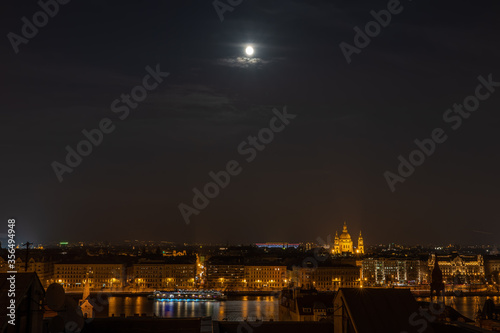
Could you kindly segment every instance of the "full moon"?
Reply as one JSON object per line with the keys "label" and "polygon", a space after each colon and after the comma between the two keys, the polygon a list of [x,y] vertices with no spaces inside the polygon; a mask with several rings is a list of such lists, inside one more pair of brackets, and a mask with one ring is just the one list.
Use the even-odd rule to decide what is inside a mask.
{"label": "full moon", "polygon": [[247,46],[246,50],[245,51],[248,56],[251,56],[254,52],[254,50],[252,46]]}

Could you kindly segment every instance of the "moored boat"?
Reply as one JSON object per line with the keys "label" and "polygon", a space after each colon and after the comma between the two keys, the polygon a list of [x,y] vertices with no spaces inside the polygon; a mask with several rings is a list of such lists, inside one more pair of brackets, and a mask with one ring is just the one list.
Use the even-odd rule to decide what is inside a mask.
{"label": "moored boat", "polygon": [[156,301],[170,301],[174,302],[176,301],[197,302],[216,301],[220,301],[228,299],[222,292],[209,290],[208,291],[204,290],[177,290],[175,291],[154,291],[152,295],[148,295],[148,299],[152,299]]}

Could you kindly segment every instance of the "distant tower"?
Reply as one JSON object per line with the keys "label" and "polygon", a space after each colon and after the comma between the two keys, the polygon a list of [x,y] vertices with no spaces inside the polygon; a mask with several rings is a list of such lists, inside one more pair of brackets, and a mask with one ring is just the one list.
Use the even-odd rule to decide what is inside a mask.
{"label": "distant tower", "polygon": [[364,247],[363,238],[361,232],[361,230],[358,238],[358,242],[357,253],[362,254],[364,254]]}
{"label": "distant tower", "polygon": [[84,318],[93,318],[94,316],[94,312],[93,305],[89,302],[90,290],[90,286],[89,275],[87,272],[86,278],[84,281],[84,289],[82,298],[79,303]]}
{"label": "distant tower", "polygon": [[432,273],[432,281],[430,285],[430,301],[432,304],[433,298],[433,292],[437,293],[436,294],[436,297],[438,301],[441,294],[441,290],[443,293],[443,305],[444,303],[444,291],[445,287],[443,281],[442,272],[438,264],[438,259],[436,254],[434,254],[434,267]]}
{"label": "distant tower", "polygon": [[337,231],[336,231],[334,241],[334,245],[333,252],[334,254],[338,254],[342,253],[340,251],[339,239]]}

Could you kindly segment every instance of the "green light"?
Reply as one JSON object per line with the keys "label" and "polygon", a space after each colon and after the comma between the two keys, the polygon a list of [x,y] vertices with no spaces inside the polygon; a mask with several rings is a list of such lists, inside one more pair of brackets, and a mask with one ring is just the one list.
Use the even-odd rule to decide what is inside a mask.
{"label": "green light", "polygon": [[60,242],[60,245],[67,245],[70,243],[66,242]]}

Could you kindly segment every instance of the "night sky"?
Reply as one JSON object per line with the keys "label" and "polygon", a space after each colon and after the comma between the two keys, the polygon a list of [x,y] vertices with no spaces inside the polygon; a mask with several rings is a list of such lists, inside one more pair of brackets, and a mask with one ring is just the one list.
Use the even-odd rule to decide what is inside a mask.
{"label": "night sky", "polygon": [[[17,242],[79,241],[139,239],[182,242],[243,243],[273,241],[314,241],[340,231],[345,220],[354,239],[362,229],[366,245],[391,242],[411,244],[496,244],[500,230],[499,194],[500,86],[455,130],[442,118],[446,111],[475,92],[479,75],[500,83],[499,1],[453,1],[403,0],[387,26],[347,62],[339,43],[354,44],[355,30],[374,20],[370,12],[387,9],[388,1],[341,1],[245,0],[224,14],[222,23],[211,0],[181,1],[74,1],[59,6],[59,12],[26,43],[19,44],[17,54],[7,36],[11,32],[21,36],[22,16],[31,20],[40,7],[35,0],[3,1],[0,16],[3,38],[0,55],[1,105],[0,219],[7,231],[7,218],[17,218]],[[193,190],[211,181],[209,172],[224,170],[230,160],[238,161],[242,171],[186,225],[178,206],[182,203],[192,206]],[[448,138],[402,183],[397,183],[393,193],[383,175],[387,171],[397,174],[399,154],[406,157],[417,147],[413,140],[430,138],[434,128],[442,128]],[[51,164],[55,161],[65,165],[66,145],[74,148],[85,138],[81,131],[96,129],[103,118],[109,118],[115,128],[60,182]],[[287,113],[297,116],[249,163],[238,151],[238,145],[268,126],[272,118],[286,106]],[[125,116],[112,110],[111,103],[142,83],[149,66],[153,71],[157,66],[169,75]],[[245,56],[246,45],[252,45],[256,51],[250,59]]]}

